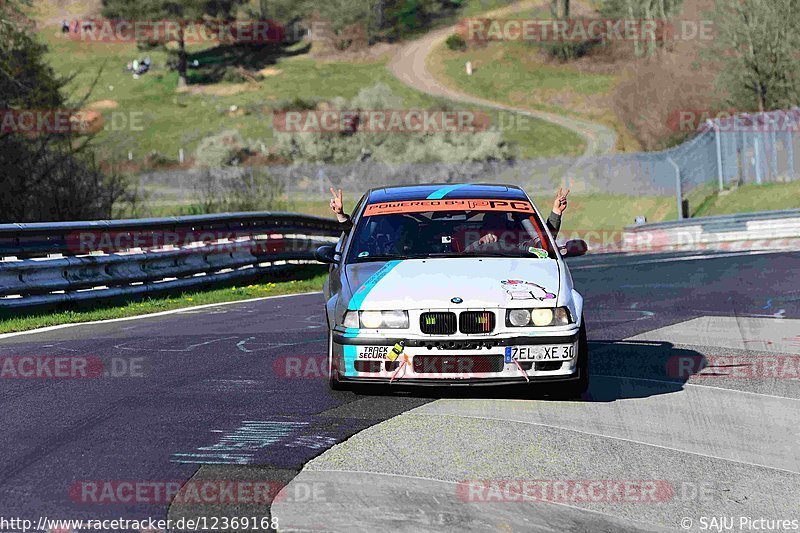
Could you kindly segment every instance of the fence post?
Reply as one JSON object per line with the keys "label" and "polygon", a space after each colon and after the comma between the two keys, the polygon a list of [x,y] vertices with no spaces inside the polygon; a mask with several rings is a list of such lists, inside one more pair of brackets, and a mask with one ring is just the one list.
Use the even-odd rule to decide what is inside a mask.
{"label": "fence post", "polygon": [[717,122],[710,119],[707,120],[707,125],[714,130],[715,134],[718,179],[719,192],[724,191],[724,179],[722,165],[721,143],[720,134],[720,130]]}
{"label": "fence post", "polygon": [[800,118],[800,108],[794,107],[789,112],[791,114],[789,119],[785,122],[787,125],[786,129],[787,141],[787,154],[788,178],[791,182],[795,179],[794,164],[794,136],[798,131],[798,124],[797,119]]}
{"label": "fence post", "polygon": [[762,174],[760,153],[759,146],[760,141],[758,135],[754,135],[754,165],[756,181],[757,184],[762,184]]}
{"label": "fence post", "polygon": [[786,132],[787,138],[787,156],[788,176],[788,180],[792,182],[795,178],[794,169],[794,152],[793,145],[794,139],[791,131],[790,130]]}
{"label": "fence post", "polygon": [[[749,138],[747,128],[743,125],[741,129],[742,136],[741,161],[743,177],[742,178],[742,185],[747,184],[749,180],[749,167],[750,163],[749,150]],[[744,117],[747,117],[747,114],[743,114]]]}
{"label": "fence post", "polygon": [[778,123],[771,114],[768,118],[770,129],[769,135],[771,144],[771,154],[772,177],[773,181],[777,181],[779,173],[778,169],[777,144],[777,137],[776,128]]}
{"label": "fence post", "polygon": [[683,219],[682,196],[682,189],[680,169],[679,167],[671,157],[667,157],[667,161],[673,166],[675,172],[676,186],[676,198],[678,214],[678,220]]}

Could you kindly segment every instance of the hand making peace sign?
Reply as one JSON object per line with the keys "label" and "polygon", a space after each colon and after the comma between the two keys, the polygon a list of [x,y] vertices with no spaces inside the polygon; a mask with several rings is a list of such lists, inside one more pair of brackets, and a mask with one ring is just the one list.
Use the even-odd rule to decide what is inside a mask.
{"label": "hand making peace sign", "polygon": [[553,212],[561,216],[566,209],[568,204],[567,200],[567,196],[571,190],[567,189],[564,193],[561,187],[559,187],[556,198],[553,205]]}

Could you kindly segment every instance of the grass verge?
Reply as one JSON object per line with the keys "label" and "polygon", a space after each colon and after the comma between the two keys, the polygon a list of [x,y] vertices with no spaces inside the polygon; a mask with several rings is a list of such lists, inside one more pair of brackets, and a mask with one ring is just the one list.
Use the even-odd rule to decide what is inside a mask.
{"label": "grass verge", "polygon": [[800,209],[800,181],[786,183],[747,184],[721,194],[717,193],[711,195],[706,198],[693,214],[694,217],[719,215],[773,210]]}
{"label": "grass verge", "polygon": [[52,311],[35,310],[24,314],[5,312],[0,316],[0,333],[16,332],[63,324],[88,322],[136,316],[208,304],[237,301],[263,297],[316,291],[320,291],[328,272],[325,267],[315,265],[299,266],[294,273],[295,280],[287,280],[278,278],[266,279],[243,286],[232,286],[213,289],[178,293],[156,297],[148,297],[143,299],[122,301],[118,300],[106,302],[98,306],[90,307],[83,306],[65,310],[56,309]]}
{"label": "grass verge", "polygon": [[[572,231],[579,231],[583,232],[600,230],[617,231],[634,224],[636,216],[642,215],[647,217],[648,222],[657,222],[676,219],[677,215],[674,198],[661,196],[590,195],[585,196],[569,194],[569,208],[564,214],[562,224],[562,233],[566,234]],[[549,213],[553,202],[553,197],[537,197],[532,199],[545,217]]]}

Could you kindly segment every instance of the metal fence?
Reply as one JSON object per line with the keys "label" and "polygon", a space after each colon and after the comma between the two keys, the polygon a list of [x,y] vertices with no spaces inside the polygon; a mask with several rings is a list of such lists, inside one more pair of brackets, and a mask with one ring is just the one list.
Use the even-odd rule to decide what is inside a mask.
{"label": "metal fence", "polygon": [[289,213],[255,213],[251,212],[168,218],[58,223],[0,224],[0,310],[152,293],[167,290],[192,288],[259,276],[268,273],[295,268],[297,264],[313,260],[313,252],[319,246],[337,241],[342,229],[335,220]]}
{"label": "metal fence", "polygon": [[[800,176],[800,164],[795,154],[800,154],[800,107],[789,111],[778,111],[710,121],[703,130],[683,144],[661,152],[623,153],[592,157],[560,157],[506,162],[386,164],[368,160],[344,165],[310,164],[265,167],[257,170],[267,172],[280,183],[285,194],[291,198],[322,199],[327,198],[329,186],[342,187],[351,197],[358,197],[365,189],[376,186],[440,182],[489,182],[518,184],[531,194],[549,194],[560,185],[567,184],[575,193],[647,196],[675,196],[677,211],[683,200],[691,201],[694,207],[709,193],[742,184],[790,181]],[[151,200],[158,202],[190,202],[195,197],[198,182],[208,182],[208,173],[224,188],[225,182],[246,179],[253,168],[231,168],[211,171],[200,169],[152,172],[140,176],[140,186],[151,193]]]}

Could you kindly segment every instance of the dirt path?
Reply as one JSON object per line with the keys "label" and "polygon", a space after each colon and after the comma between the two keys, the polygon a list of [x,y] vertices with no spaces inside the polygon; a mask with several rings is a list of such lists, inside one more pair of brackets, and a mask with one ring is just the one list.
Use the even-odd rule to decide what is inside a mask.
{"label": "dirt path", "polygon": [[[430,52],[454,32],[455,27],[447,27],[430,33],[417,40],[408,43],[398,50],[390,62],[389,67],[391,71],[400,81],[416,89],[432,95],[443,97],[456,101],[517,113],[530,117],[537,118],[568,129],[577,133],[585,140],[587,146],[581,159],[607,154],[613,151],[616,144],[617,136],[613,130],[601,124],[557,114],[515,107],[477,97],[449,87],[434,77],[427,69],[426,61]],[[541,2],[522,1],[482,15],[486,17],[495,17],[536,6]]]}

